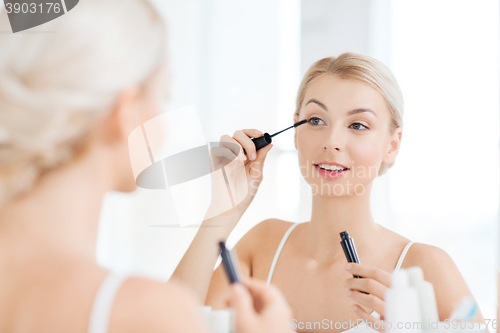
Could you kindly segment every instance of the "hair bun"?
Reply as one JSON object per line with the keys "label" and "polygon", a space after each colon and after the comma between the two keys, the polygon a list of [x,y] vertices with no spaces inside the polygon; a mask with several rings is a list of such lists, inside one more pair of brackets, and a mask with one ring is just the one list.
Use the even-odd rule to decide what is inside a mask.
{"label": "hair bun", "polygon": [[[71,159],[84,144],[91,130],[111,109],[119,93],[129,86],[143,84],[164,62],[166,43],[164,22],[150,3],[145,0],[86,0],[80,2],[77,10],[44,24],[44,29],[57,32],[48,34],[0,34],[0,205],[11,198],[30,189],[41,174]],[[0,27],[9,22],[4,10],[0,15]]]}

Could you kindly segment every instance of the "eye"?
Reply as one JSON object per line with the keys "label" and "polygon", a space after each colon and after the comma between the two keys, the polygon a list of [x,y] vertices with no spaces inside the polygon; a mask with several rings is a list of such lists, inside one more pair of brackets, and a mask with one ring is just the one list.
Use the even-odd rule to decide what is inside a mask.
{"label": "eye", "polygon": [[[366,126],[360,123],[354,123],[350,125],[353,126],[359,126],[353,129],[360,130],[366,130],[370,129]],[[360,125],[361,126],[365,128],[363,129],[359,128]]]}
{"label": "eye", "polygon": [[307,121],[310,123],[315,126],[320,125],[321,125],[325,124],[323,120],[317,117],[312,117]]}

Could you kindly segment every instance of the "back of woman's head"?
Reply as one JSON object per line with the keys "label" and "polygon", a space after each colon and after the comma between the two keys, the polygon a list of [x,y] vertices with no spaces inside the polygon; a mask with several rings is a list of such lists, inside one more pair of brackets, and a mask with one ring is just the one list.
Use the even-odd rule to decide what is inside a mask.
{"label": "back of woman's head", "polygon": [[[313,81],[325,75],[335,75],[343,79],[348,79],[357,80],[368,84],[382,95],[386,102],[390,115],[390,120],[389,133],[391,136],[398,127],[403,127],[403,123],[404,103],[402,93],[396,80],[390,69],[381,62],[371,57],[364,55],[351,52],[346,52],[337,57],[330,57],[321,59],[312,64],[304,76],[300,85],[296,101],[296,109],[295,113],[299,114],[304,100],[307,89]],[[378,173],[379,177],[395,164],[394,163],[388,164],[382,163]]]}
{"label": "back of woman's head", "polygon": [[[32,187],[41,174],[71,159],[84,144],[92,128],[111,111],[119,93],[129,86],[143,86],[165,60],[165,28],[162,20],[151,4],[144,0],[84,0],[68,13],[42,26],[45,33],[0,34],[0,204]],[[0,18],[0,30],[7,30],[8,19],[4,11]]]}

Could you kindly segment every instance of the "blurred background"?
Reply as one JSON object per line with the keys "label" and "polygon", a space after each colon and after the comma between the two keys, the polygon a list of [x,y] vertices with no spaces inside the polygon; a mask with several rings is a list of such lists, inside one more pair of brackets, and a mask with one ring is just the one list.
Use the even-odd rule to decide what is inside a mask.
{"label": "blurred background", "polygon": [[[320,58],[352,51],[372,56],[386,64],[395,74],[405,97],[404,132],[401,149],[394,167],[376,181],[372,193],[372,210],[376,222],[414,241],[435,245],[447,251],[456,263],[477,300],[485,318],[494,320],[496,311],[496,264],[500,267],[498,256],[499,155],[499,3],[495,0],[408,0],[402,1],[370,0],[155,0],[156,4],[167,20],[171,71],[171,92],[165,111],[193,104],[197,107],[207,141],[216,141],[224,134],[232,135],[237,129],[254,128],[271,133],[293,124],[294,101],[301,77],[312,63]],[[98,261],[103,266],[163,280],[168,280],[196,232],[197,228],[177,228],[171,226],[179,224],[170,192],[139,189],[131,194],[109,193],[103,208],[98,240]],[[265,164],[264,181],[255,200],[227,242],[231,247],[250,229],[261,221],[272,217],[298,222],[309,221],[311,205],[310,191],[299,172],[292,130],[277,138]]]}

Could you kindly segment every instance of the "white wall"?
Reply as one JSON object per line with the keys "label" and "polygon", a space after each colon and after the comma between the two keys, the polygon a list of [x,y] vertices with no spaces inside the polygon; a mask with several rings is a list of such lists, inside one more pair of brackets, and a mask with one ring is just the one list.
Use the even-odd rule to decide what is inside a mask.
{"label": "white wall", "polygon": [[475,296],[486,318],[495,318],[496,306],[496,277],[495,273],[499,190],[498,182],[499,104],[499,10],[498,1],[419,1],[393,2],[393,41],[392,66],[405,95],[406,107],[406,120],[405,145],[393,174],[394,180],[391,184],[391,192],[400,194],[391,197],[391,206],[398,222],[396,230],[417,240],[438,246],[446,250],[457,264]]}
{"label": "white wall", "polygon": [[[237,129],[252,128],[272,132],[292,124],[294,94],[299,80],[299,51],[300,5],[298,1],[278,0],[235,1],[231,0],[208,0],[169,1],[159,0],[155,2],[168,21],[172,77],[171,99],[165,107],[167,111],[186,105],[195,104],[202,122],[206,139],[216,141],[224,134],[232,135]],[[98,243],[98,262],[107,267],[137,273],[166,280],[174,270],[197,230],[193,228],[173,228],[169,225],[178,223],[169,192],[138,189],[136,193],[128,195],[111,193],[103,210]],[[273,208],[276,204],[275,186],[276,160],[278,152],[266,162],[264,173],[268,190],[261,188],[252,206],[233,232],[228,242],[230,247],[247,231],[257,223],[276,214]]]}

